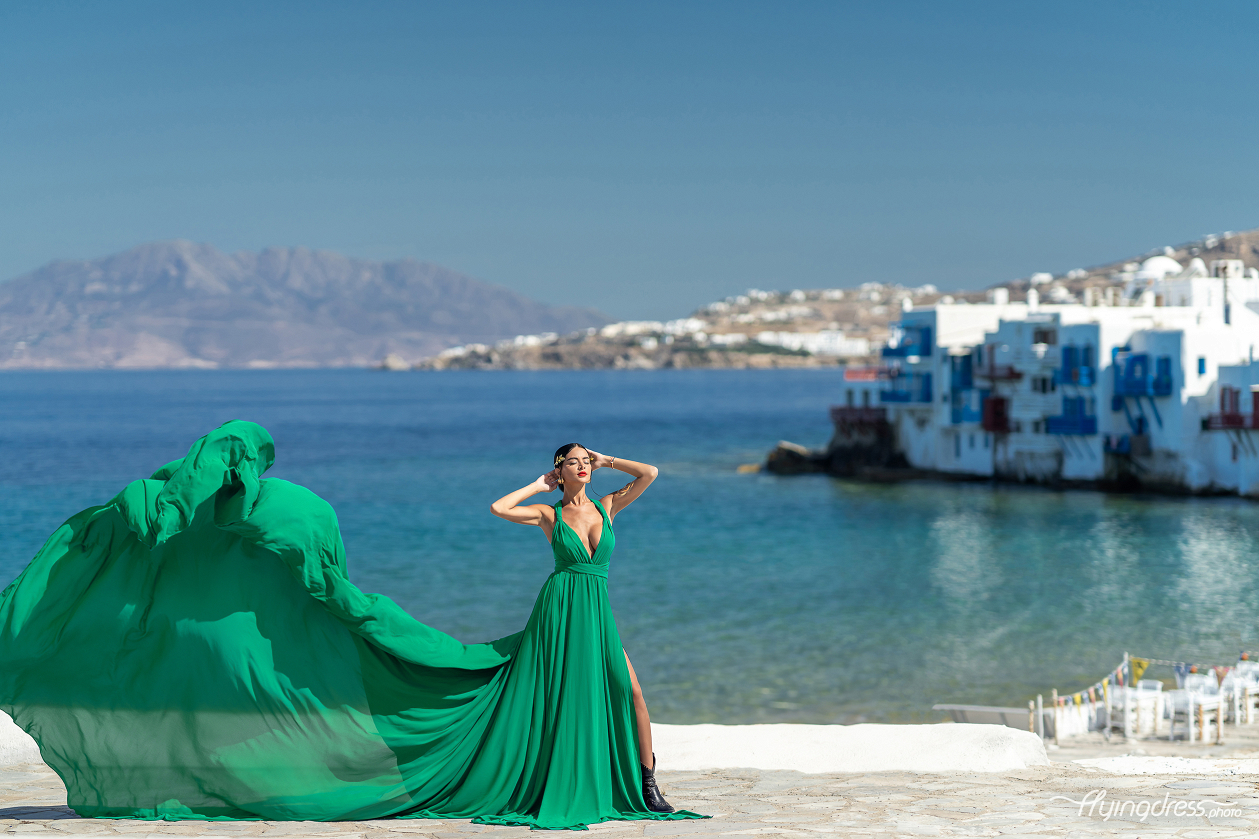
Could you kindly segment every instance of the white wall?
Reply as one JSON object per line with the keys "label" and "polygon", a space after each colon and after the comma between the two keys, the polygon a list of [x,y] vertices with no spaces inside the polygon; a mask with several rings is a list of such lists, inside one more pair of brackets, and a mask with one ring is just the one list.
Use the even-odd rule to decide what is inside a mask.
{"label": "white wall", "polygon": [[[1113,348],[1128,346],[1134,351],[1172,358],[1172,395],[1156,398],[1157,420],[1147,397],[1125,400],[1134,417],[1144,411],[1155,455],[1144,461],[1159,480],[1178,483],[1194,490],[1217,488],[1259,494],[1259,432],[1240,432],[1250,437],[1230,440],[1228,431],[1202,432],[1201,418],[1218,409],[1218,375],[1244,380],[1243,411],[1249,411],[1247,387],[1259,383],[1259,364],[1249,365],[1259,344],[1259,312],[1239,303],[1250,287],[1237,281],[1237,304],[1231,308],[1231,322],[1225,325],[1222,305],[1213,296],[1212,305],[1123,307],[1048,305],[1031,309],[1025,304],[942,305],[905,312],[902,323],[932,326],[935,349],[929,357],[896,360],[908,372],[932,372],[934,397],[930,404],[885,404],[906,458],[917,468],[981,475],[997,473],[1032,479],[1096,480],[1105,476],[1104,436],[1131,433],[1125,412],[1110,410],[1115,373],[1110,358]],[[996,384],[994,394],[1011,398],[1011,421],[1022,424],[1022,432],[989,436],[976,424],[952,425],[951,416],[949,351],[986,344],[998,347],[997,364],[1011,364],[1024,373],[1022,380]],[[1050,376],[1060,364],[1063,344],[1093,345],[1096,380],[1092,388],[1058,384],[1051,394],[1035,393],[1030,385],[1034,376]],[[1099,428],[1096,435],[1053,435],[1032,431],[1043,418],[1061,414],[1063,396],[1092,397]],[[1057,344],[1033,348],[1032,329],[1048,325],[1057,329]],[[1204,374],[1198,374],[1198,357],[1204,358]]]}

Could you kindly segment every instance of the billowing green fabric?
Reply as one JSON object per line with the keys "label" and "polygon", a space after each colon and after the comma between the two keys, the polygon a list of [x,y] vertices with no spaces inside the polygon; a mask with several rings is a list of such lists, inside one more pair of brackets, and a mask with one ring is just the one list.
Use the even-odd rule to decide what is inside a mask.
{"label": "billowing green fabric", "polygon": [[102,817],[354,820],[394,816],[474,818],[487,823],[568,829],[611,819],[695,818],[695,813],[653,814],[643,804],[629,676],[607,597],[606,574],[615,539],[605,511],[603,537],[593,557],[562,522],[552,539],[556,562],[523,632],[486,644],[465,644],[418,622],[385,596],[364,593],[349,581],[336,515],[327,503],[299,485],[260,477],[275,459],[272,437],[259,425],[234,420],[198,441],[185,457],[130,485],[108,503],[69,518],[0,598],[0,705],[39,743],[43,757],[67,784],[69,805],[81,815]]}

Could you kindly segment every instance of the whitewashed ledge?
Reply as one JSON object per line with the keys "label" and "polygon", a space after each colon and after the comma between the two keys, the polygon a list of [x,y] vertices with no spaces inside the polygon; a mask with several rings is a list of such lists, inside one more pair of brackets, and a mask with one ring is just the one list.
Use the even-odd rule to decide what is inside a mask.
{"label": "whitewashed ledge", "polygon": [[[1003,772],[1050,764],[1044,747],[1037,735],[995,725],[951,724],[907,725],[814,725],[792,724],[746,725],[653,725],[653,740],[661,771],[736,769],[791,770],[806,773],[860,773],[890,771],[932,773],[955,772]],[[0,711],[0,766],[42,762],[36,743]]]}
{"label": "whitewashed ledge", "polygon": [[653,743],[661,771],[732,769],[789,770],[807,773],[915,772],[919,773],[1004,772],[1051,764],[1041,739],[1030,732],[994,725],[960,724],[888,725],[872,724],[838,725],[772,724],[755,725],[653,725]]}
{"label": "whitewashed ledge", "polygon": [[1144,756],[1126,755],[1107,758],[1074,760],[1073,763],[1110,774],[1121,775],[1248,775],[1259,774],[1259,759],[1206,759],[1169,756]]}

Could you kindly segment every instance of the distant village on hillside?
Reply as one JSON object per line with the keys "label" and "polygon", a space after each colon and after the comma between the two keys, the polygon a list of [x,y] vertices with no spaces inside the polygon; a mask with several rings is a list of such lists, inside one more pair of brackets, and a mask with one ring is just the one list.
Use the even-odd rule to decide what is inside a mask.
{"label": "distant village on hillside", "polygon": [[[929,283],[911,288],[899,283],[867,282],[854,289],[767,291],[756,289],[706,305],[687,317],[666,321],[627,321],[567,334],[547,333],[518,336],[491,344],[479,343],[457,346],[415,363],[397,354],[385,358],[381,366],[390,370],[599,368],[644,369],[691,367],[795,367],[877,363],[884,346],[896,339],[896,325],[904,311],[937,305],[954,306],[1035,300],[1046,304],[1118,307],[1143,306],[1154,281],[1173,276],[1186,280],[1210,275],[1209,263],[1227,260],[1239,266],[1243,279],[1259,276],[1259,231],[1214,235],[1176,247],[1159,248],[1142,258],[1059,274],[1039,273],[983,291],[943,293]],[[1153,305],[1180,305],[1154,295]]]}
{"label": "distant village on hillside", "polygon": [[[473,344],[451,348],[415,366],[420,369],[517,369],[582,368],[650,369],[686,367],[772,367],[833,365],[840,361],[866,358],[889,338],[889,325],[906,306],[923,305],[944,299],[933,285],[913,289],[868,282],[859,288],[772,292],[755,289],[708,305],[689,316],[669,321],[626,321],[564,335],[553,333],[520,336],[491,345]],[[395,370],[411,367],[403,358],[386,359],[385,366]]]}

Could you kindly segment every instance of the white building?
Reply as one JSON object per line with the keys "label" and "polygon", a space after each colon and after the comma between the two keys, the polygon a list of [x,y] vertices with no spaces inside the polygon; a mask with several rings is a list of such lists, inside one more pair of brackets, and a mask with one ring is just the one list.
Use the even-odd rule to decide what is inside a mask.
{"label": "white building", "polygon": [[862,357],[870,355],[869,339],[863,337],[849,338],[840,330],[821,330],[817,332],[802,332],[762,331],[756,335],[757,342],[768,346],[780,346],[788,349],[807,352],[814,355],[842,357]]}
{"label": "white building", "polygon": [[1011,303],[999,289],[992,303],[913,308],[902,316],[878,371],[853,372],[837,411],[837,427],[846,407],[878,406],[894,433],[897,447],[911,467],[948,473],[1043,482],[1080,482],[1204,492],[1219,491],[1259,494],[1259,416],[1253,394],[1259,393],[1259,364],[1251,364],[1259,338],[1259,278],[1236,263],[1221,261],[1208,267],[1196,260],[1185,270],[1168,257],[1154,257],[1134,271],[1126,301],[1137,305],[1102,306],[1101,295],[1086,295],[1089,304],[1040,305],[1034,291],[1027,303]]}

